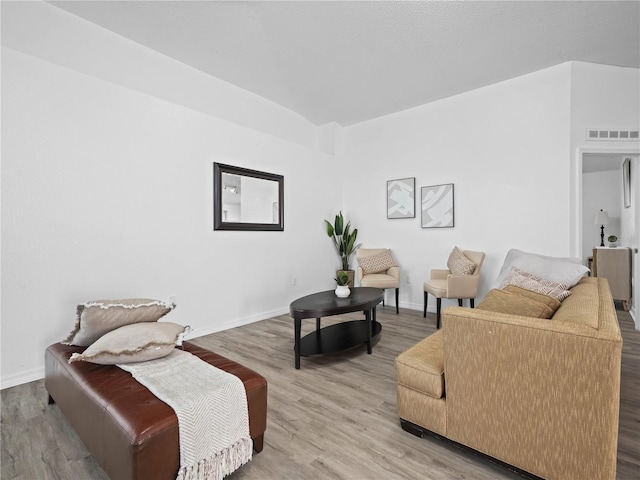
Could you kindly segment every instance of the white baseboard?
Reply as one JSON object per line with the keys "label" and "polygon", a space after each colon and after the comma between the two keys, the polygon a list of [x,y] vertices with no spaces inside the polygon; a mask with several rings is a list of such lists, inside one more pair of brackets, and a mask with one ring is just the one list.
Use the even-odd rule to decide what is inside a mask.
{"label": "white baseboard", "polygon": [[8,375],[0,379],[0,390],[27,383],[38,380],[44,378],[44,364],[40,366],[30,370],[11,375]]}
{"label": "white baseboard", "polygon": [[[233,320],[222,324],[218,324],[214,326],[193,330],[184,338],[187,340],[198,337],[252,323],[262,320],[288,313],[288,307],[276,310]],[[41,366],[15,374],[4,376],[0,379],[0,390],[31,382],[44,378],[44,361]]]}
{"label": "white baseboard", "polygon": [[265,312],[229,321],[222,324],[218,324],[214,326],[197,329],[191,331],[185,337],[186,342],[187,340],[215,333],[237,327],[253,323],[277,316],[290,313],[288,307],[270,311],[272,312]]}

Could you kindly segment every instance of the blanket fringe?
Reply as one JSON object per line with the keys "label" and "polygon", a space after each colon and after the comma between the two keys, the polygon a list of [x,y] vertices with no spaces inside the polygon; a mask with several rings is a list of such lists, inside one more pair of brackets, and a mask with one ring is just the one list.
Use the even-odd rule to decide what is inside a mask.
{"label": "blanket fringe", "polygon": [[251,437],[246,437],[241,439],[229,447],[208,458],[201,460],[196,464],[185,466],[181,466],[176,480],[220,480],[233,472],[252,459],[253,447],[253,443]]}

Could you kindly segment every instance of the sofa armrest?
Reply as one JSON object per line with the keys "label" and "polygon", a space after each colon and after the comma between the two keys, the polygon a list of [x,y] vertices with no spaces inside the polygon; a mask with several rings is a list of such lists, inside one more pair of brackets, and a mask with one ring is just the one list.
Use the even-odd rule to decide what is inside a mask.
{"label": "sofa armrest", "polygon": [[450,298],[474,298],[477,294],[478,285],[480,277],[476,275],[454,275],[452,274],[448,276],[448,289],[447,296]]}
{"label": "sofa armrest", "polygon": [[392,266],[394,267],[390,267],[386,272],[386,274],[398,279],[400,278],[400,267],[396,266]]}
{"label": "sofa armrest", "polygon": [[441,269],[432,269],[430,273],[430,279],[433,280],[446,280],[447,278],[451,273],[449,270]]}
{"label": "sofa armrest", "polygon": [[[622,343],[619,330],[600,329],[569,322],[564,323],[459,307],[449,307],[443,311],[443,324],[447,410],[447,437],[545,478],[615,478],[619,403],[621,349]],[[612,302],[600,301],[600,310],[607,310],[605,317],[616,317]]]}
{"label": "sofa armrest", "polygon": [[358,266],[357,268],[356,266],[356,275],[357,283],[359,286],[363,276],[363,271],[362,267]]}

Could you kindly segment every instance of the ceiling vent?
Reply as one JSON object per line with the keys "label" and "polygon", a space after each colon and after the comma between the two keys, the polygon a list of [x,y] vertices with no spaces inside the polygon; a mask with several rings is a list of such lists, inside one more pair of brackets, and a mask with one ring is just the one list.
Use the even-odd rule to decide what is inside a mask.
{"label": "ceiling vent", "polygon": [[639,130],[615,130],[593,129],[587,129],[587,140],[600,140],[611,141],[638,141],[640,138],[639,134]]}

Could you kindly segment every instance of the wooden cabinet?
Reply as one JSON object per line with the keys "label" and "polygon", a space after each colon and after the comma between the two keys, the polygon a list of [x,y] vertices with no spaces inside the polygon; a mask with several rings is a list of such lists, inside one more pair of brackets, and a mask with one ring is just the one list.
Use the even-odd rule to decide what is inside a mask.
{"label": "wooden cabinet", "polygon": [[593,275],[599,277],[603,277],[608,280],[614,300],[622,300],[624,309],[628,310],[631,297],[631,249],[626,247],[608,248],[593,248]]}

